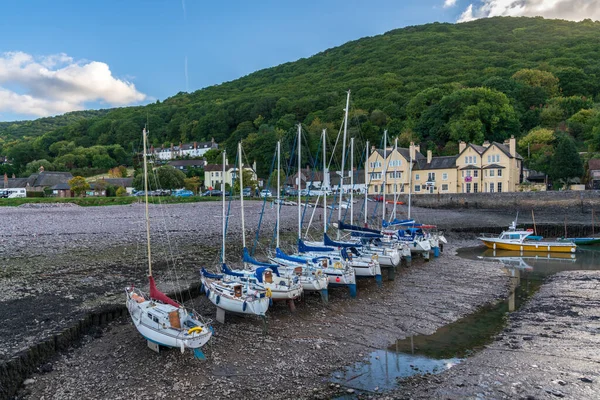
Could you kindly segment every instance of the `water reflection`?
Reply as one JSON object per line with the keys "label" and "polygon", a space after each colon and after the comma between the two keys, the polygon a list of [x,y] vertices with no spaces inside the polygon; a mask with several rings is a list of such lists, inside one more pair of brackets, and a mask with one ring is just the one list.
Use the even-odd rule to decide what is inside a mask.
{"label": "water reflection", "polygon": [[458,249],[458,256],[490,262],[490,267],[494,267],[492,263],[501,263],[505,272],[510,278],[510,292],[507,300],[483,307],[476,312],[441,328],[432,335],[416,335],[397,341],[386,350],[378,350],[372,353],[364,360],[333,374],[332,381],[348,388],[369,392],[393,389],[398,386],[398,380],[416,375],[440,373],[459,363],[474,352],[489,344],[505,325],[507,313],[517,310],[532,294],[536,292],[547,277],[564,270],[600,270],[600,251],[596,250],[579,251],[575,254],[565,253],[557,253],[513,252],[505,250],[495,250],[482,247]]}

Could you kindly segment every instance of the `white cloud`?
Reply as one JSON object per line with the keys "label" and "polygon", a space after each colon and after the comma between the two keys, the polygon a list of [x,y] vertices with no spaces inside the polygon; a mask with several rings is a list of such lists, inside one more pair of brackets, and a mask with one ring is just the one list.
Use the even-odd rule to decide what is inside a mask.
{"label": "white cloud", "polygon": [[37,116],[47,116],[85,108],[87,102],[101,102],[113,106],[120,106],[140,102],[146,99],[146,95],[136,90],[134,83],[115,78],[106,63],[94,61],[75,61],[64,53],[38,57],[22,52],[9,52],[0,54],[0,111]]}
{"label": "white cloud", "polygon": [[547,18],[552,18],[579,21],[587,18],[595,20],[600,20],[600,0],[480,0],[479,5],[475,5],[471,4],[459,17],[458,22],[467,22],[475,19],[499,16],[541,16]]}
{"label": "white cloud", "polygon": [[444,3],[443,7],[445,8],[449,8],[455,6],[457,1],[458,0],[445,0]]}

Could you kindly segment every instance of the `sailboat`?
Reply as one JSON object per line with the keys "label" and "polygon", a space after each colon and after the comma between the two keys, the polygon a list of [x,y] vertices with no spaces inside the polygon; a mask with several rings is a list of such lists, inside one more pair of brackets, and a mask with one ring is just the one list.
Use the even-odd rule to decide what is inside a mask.
{"label": "sailboat", "polygon": [[[298,277],[297,276],[291,277],[280,274],[277,265],[273,264],[259,262],[251,257],[246,246],[246,242],[244,212],[244,202],[243,190],[240,191],[243,252],[243,257],[244,269],[231,269],[224,263],[222,267],[222,273],[228,276],[229,279],[254,285],[260,285],[264,286],[272,300],[283,300],[288,301],[291,309],[293,309],[293,301],[301,296],[303,289]],[[238,145],[239,170],[240,188],[243,188],[243,167],[241,141]]]}
{"label": "sailboat", "polygon": [[[237,313],[264,316],[269,306],[270,300],[267,295],[267,291],[263,285],[255,285],[249,282],[241,282],[231,279],[230,275],[218,274],[211,273],[202,268],[200,273],[201,277],[202,287],[207,297],[217,308],[217,320],[224,323],[224,311]],[[222,268],[227,269],[225,262],[226,216],[225,211],[225,190],[222,190],[222,241],[221,262]],[[222,188],[225,189],[225,183],[226,153],[224,150],[223,155]]]}
{"label": "sailboat", "polygon": [[[330,254],[299,254],[289,255],[280,250],[278,241],[275,256],[270,258],[270,261],[275,263],[284,268],[295,267],[299,265],[306,265],[309,271],[315,271],[316,275],[320,269],[326,278],[327,286],[348,286],[351,298],[356,296],[356,275],[354,269],[338,255]],[[297,203],[298,219],[298,241],[299,247],[302,243],[302,238],[301,183],[300,171],[301,169],[301,126],[299,123],[298,128],[298,199]],[[324,227],[325,233],[327,228],[326,221],[326,190],[323,190],[324,195],[323,212]],[[323,148],[325,152],[326,133],[324,129],[323,134]],[[326,159],[324,154],[324,172],[326,169]],[[324,286],[325,282],[319,284]]]}
{"label": "sailboat", "polygon": [[144,128],[143,133],[144,187],[145,193],[145,210],[149,290],[149,295],[132,286],[126,288],[126,305],[132,320],[139,333],[147,340],[149,347],[158,352],[160,346],[176,348],[180,348],[182,353],[187,349],[191,349],[197,359],[206,359],[200,348],[208,342],[212,335],[212,328],[206,323],[201,321],[201,317],[192,310],[188,310],[182,305],[171,299],[157,288],[152,272],[152,265],[150,239],[150,223],[148,201],[147,145],[147,132]]}

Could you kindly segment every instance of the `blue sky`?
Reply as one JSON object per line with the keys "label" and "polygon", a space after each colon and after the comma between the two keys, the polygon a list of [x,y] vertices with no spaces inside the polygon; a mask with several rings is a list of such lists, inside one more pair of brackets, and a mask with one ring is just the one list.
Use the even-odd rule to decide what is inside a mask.
{"label": "blue sky", "polygon": [[[57,114],[73,109],[98,108],[132,104],[141,104],[171,96],[180,91],[191,91],[238,78],[260,69],[299,59],[358,38],[380,34],[395,28],[437,21],[453,22],[462,17],[471,3],[477,4],[466,18],[477,17],[479,2],[501,7],[504,0],[307,0],[303,1],[269,0],[246,1],[156,0],[21,0],[3,2],[0,15],[0,121],[35,118],[42,115]],[[570,2],[579,0],[550,0],[554,2]],[[525,0],[534,4],[542,0]],[[187,57],[187,80],[185,69]]]}

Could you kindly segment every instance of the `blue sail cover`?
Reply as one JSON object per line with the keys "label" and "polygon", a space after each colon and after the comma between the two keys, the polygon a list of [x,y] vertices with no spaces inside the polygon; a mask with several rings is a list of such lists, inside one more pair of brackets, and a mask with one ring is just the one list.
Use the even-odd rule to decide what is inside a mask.
{"label": "blue sail cover", "polygon": [[309,246],[305,244],[302,240],[303,239],[298,239],[298,249],[300,253],[311,252],[332,252],[337,251],[333,248],[327,247]]}
{"label": "blue sail cover", "polygon": [[[278,267],[277,265],[268,263],[260,262],[256,260],[250,256],[248,251],[246,247],[243,250],[243,261],[247,263],[261,267],[265,267],[263,268],[257,268],[256,271],[263,270],[267,268],[271,269],[278,276],[279,276]],[[262,271],[260,275],[262,276]],[[258,278],[258,274],[257,272],[257,276]]]}
{"label": "blue sail cover", "polygon": [[308,260],[303,258],[291,256],[286,254],[279,248],[277,248],[276,251],[276,257],[285,260],[302,264],[307,264]]}
{"label": "blue sail cover", "polygon": [[385,228],[390,226],[403,225],[414,225],[415,223],[414,219],[410,219],[402,220],[395,219],[392,221],[388,222],[384,220],[381,225]]}
{"label": "blue sail cover", "polygon": [[358,226],[347,224],[339,220],[338,224],[338,228],[342,230],[347,230],[349,231],[360,232],[377,234],[381,234],[381,231],[375,229],[365,228]]}
{"label": "blue sail cover", "polygon": [[383,236],[382,234],[368,233],[355,232],[351,232],[351,236],[353,237],[357,237],[365,239],[371,239],[382,238]]}
{"label": "blue sail cover", "polygon": [[223,275],[219,274],[214,274],[207,271],[206,270],[203,266],[201,269],[201,275],[207,278],[212,279],[219,280],[223,279]]}
{"label": "blue sail cover", "polygon": [[340,248],[352,247],[361,246],[357,244],[353,243],[341,242],[333,241],[325,232],[324,234],[324,245],[327,246],[342,247]]}
{"label": "blue sail cover", "polygon": [[222,270],[223,274],[239,277],[246,277],[246,274],[237,272],[235,272],[228,267],[224,262],[222,265]]}

